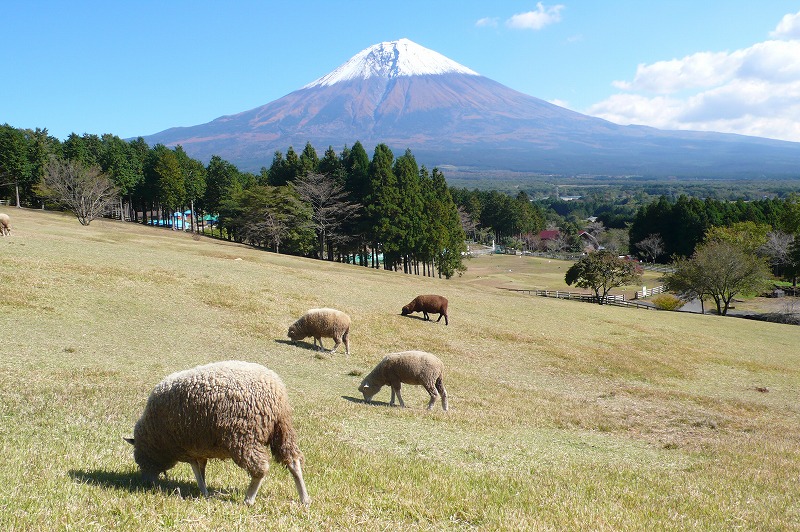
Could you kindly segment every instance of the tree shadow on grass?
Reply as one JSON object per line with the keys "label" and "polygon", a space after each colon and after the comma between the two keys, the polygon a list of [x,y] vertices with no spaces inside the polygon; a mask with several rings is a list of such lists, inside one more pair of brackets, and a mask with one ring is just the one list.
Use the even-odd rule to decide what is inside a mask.
{"label": "tree shadow on grass", "polygon": [[[182,498],[202,498],[199,488],[195,482],[178,481],[162,475],[156,484],[152,484],[143,480],[140,472],[122,472],[97,469],[93,470],[77,470],[73,469],[68,472],[73,481],[89,485],[115,489],[132,493],[148,491],[155,491],[170,494],[178,494]],[[230,491],[222,490],[213,490],[209,485],[209,491],[212,497],[233,501],[235,497]]]}

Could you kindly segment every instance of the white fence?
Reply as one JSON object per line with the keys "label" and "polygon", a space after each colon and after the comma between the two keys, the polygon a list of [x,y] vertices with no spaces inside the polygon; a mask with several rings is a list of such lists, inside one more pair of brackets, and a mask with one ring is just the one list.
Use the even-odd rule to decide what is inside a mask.
{"label": "white fence", "polygon": [[[507,290],[520,293],[526,293],[532,295],[593,303],[597,303],[597,298],[591,294],[554,290],[513,289],[505,288]],[[615,306],[622,306],[636,308],[640,308],[650,310],[654,308],[650,305],[641,304],[634,301],[626,301],[625,295],[607,295],[604,304]]]}
{"label": "white fence", "polygon": [[649,297],[658,294],[665,292],[666,288],[662,285],[649,289],[645,286],[643,286],[641,291],[636,291],[636,299]]}

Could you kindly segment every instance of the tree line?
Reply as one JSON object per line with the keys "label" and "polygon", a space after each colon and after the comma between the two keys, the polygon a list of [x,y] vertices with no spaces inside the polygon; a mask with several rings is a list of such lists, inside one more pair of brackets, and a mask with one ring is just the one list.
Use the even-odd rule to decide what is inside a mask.
{"label": "tree line", "polygon": [[[170,148],[160,144],[151,147],[141,138],[127,142],[114,135],[72,134],[63,142],[49,135],[46,129],[26,130],[4,125],[0,127],[0,196],[10,199],[14,204],[36,207],[59,204],[57,191],[66,179],[106,179],[114,189],[114,209],[124,218],[143,223],[168,223],[174,213],[191,212],[191,229],[275,251],[425,275],[450,277],[464,270],[465,237],[459,214],[441,170],[420,167],[410,149],[397,158],[385,144],[377,145],[371,159],[359,141],[337,153],[329,146],[321,158],[309,142],[299,154],[290,146],[285,154],[276,150],[269,168],[263,167],[259,174],[245,172],[216,155],[206,165],[188,156],[181,146]],[[65,189],[75,190],[72,182]]]}

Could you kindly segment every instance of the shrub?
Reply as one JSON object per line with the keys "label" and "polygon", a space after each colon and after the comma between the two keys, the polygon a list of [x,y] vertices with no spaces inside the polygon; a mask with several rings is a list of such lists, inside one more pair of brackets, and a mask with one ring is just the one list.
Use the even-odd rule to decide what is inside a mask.
{"label": "shrub", "polygon": [[651,299],[653,303],[659,310],[676,310],[680,308],[684,305],[684,301],[672,294],[666,293],[661,293]]}

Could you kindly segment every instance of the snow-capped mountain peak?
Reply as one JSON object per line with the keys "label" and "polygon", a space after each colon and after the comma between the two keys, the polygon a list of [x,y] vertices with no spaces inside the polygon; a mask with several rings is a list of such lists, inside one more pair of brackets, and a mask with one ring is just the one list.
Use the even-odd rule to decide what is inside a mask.
{"label": "snow-capped mountain peak", "polygon": [[374,45],[358,53],[349,60],[328,74],[303,87],[305,89],[316,87],[329,86],[339,82],[373,77],[394,78],[403,76],[430,75],[456,73],[468,75],[479,75],[478,73],[436,52],[421,46],[407,39],[403,38],[395,41],[385,42]]}

